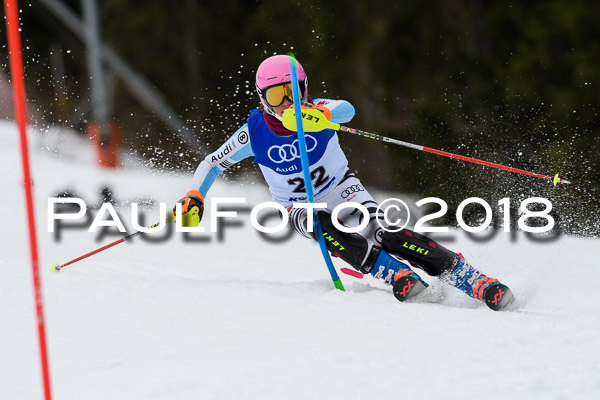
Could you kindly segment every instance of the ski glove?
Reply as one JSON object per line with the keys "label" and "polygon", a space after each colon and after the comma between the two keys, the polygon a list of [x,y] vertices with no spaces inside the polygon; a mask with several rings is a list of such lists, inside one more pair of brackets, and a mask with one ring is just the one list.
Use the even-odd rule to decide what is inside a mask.
{"label": "ski glove", "polygon": [[[327,107],[321,106],[316,106],[310,103],[306,102],[301,102],[301,109],[315,108],[323,113],[327,120],[331,121],[331,116],[332,118],[331,112]],[[294,107],[293,104],[289,107],[293,110]]]}
{"label": "ski glove", "polygon": [[[204,205],[203,203],[204,199],[202,193],[196,190],[190,190],[185,197],[179,200],[178,203],[182,204],[182,226],[187,227],[194,227],[198,226],[203,214],[204,210]],[[176,205],[173,209],[173,215],[176,216]]]}

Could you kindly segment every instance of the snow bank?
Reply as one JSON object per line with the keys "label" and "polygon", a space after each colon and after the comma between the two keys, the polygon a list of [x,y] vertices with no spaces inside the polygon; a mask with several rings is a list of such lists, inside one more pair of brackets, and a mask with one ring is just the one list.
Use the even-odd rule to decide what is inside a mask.
{"label": "snow bank", "polygon": [[[444,399],[461,397],[594,399],[600,397],[600,292],[595,287],[600,278],[597,260],[598,240],[566,237],[547,243],[533,241],[525,235],[498,233],[488,241],[478,241],[457,230],[437,239],[465,255],[473,264],[512,287],[518,300],[519,311],[495,313],[461,293],[430,278],[431,286],[418,303],[397,303],[389,289],[371,279],[358,280],[342,275],[347,292],[334,290],[316,244],[296,237],[282,243],[268,243],[250,227],[248,214],[240,214],[240,226],[226,227],[223,241],[210,234],[199,236],[196,243],[185,242],[180,234],[159,244],[136,239],[66,268],[58,275],[49,271],[53,262],[63,263],[115,239],[116,235],[96,241],[96,235],[80,230],[63,230],[60,243],[46,230],[47,198],[68,190],[91,202],[98,201],[101,188],[111,187],[120,201],[117,210],[124,216],[129,215],[128,202],[142,198],[171,205],[187,190],[191,178],[131,167],[125,170],[103,170],[95,164],[91,147],[84,138],[62,131],[30,133],[35,199],[53,393],[59,399],[232,399],[313,399],[415,398]],[[0,269],[4,272],[0,284],[0,398],[20,399],[41,398],[41,383],[26,230],[17,132],[13,125],[0,122],[1,213],[5,218],[1,236]],[[262,183],[228,184],[219,181],[211,191],[211,197],[246,196],[252,205],[270,198]],[[158,219],[157,207],[149,208],[147,218]]]}

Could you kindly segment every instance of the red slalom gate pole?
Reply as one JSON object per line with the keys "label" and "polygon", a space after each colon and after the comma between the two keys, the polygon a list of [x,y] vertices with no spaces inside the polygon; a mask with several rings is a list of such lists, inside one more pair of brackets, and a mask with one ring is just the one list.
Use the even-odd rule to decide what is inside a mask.
{"label": "red slalom gate pole", "polygon": [[20,140],[26,200],[26,208],[28,212],[29,238],[37,322],[44,391],[45,400],[51,400],[51,394],[49,370],[46,341],[40,278],[39,271],[38,254],[33,203],[33,195],[32,180],[30,172],[28,148],[26,133],[27,115],[22,51],[19,25],[19,16],[17,0],[5,0],[4,4],[6,19],[9,59],[14,101],[15,116],[20,135]]}

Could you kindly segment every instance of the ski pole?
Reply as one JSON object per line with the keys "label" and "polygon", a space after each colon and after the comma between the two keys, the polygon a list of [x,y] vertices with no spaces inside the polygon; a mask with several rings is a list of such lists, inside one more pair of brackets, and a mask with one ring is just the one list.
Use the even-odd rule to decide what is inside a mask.
{"label": "ski pole", "polygon": [[[83,255],[70,261],[60,265],[54,263],[51,267],[52,271],[56,272],[60,272],[61,269],[67,266],[75,263],[107,249],[129,240],[138,235],[145,232],[140,231],[136,231],[136,232],[115,241]],[[168,223],[175,221],[175,216],[169,216],[165,222]],[[147,228],[153,228],[159,225],[161,223],[155,223]]]}
{"label": "ski pole", "polygon": [[[558,173],[552,177],[495,163],[431,148],[406,142],[359,130],[347,127],[327,120],[321,112],[315,108],[302,108],[302,118],[304,121],[304,130],[311,132],[317,132],[326,129],[332,129],[360,136],[422,151],[477,164],[508,171],[544,179],[551,181],[555,187],[558,183],[569,184],[572,182],[559,178]],[[292,130],[296,130],[296,124],[294,120],[294,114],[293,110],[289,109],[284,112],[283,119],[283,123],[286,128]]]}
{"label": "ski pole", "polygon": [[[314,199],[311,176],[309,170],[310,163],[306,149],[306,143],[304,134],[302,118],[299,115],[294,117],[299,126],[298,133],[298,138],[302,170],[303,170],[306,191],[309,203],[313,203]],[[337,290],[346,291],[336,271],[326,246],[319,220],[316,217],[316,212],[313,208],[312,214],[316,236],[324,259],[334,285]],[[294,104],[300,104],[300,99],[298,83],[296,61],[293,54],[289,52],[293,100]]]}

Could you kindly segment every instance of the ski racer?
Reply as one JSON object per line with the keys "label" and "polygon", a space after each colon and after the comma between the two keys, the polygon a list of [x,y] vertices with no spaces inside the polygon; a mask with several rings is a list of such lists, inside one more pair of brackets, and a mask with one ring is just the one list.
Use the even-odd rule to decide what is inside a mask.
{"label": "ski racer", "polygon": [[[334,130],[326,129],[319,132],[310,132],[305,135],[315,202],[326,203],[328,208],[317,211],[317,215],[325,236],[333,240],[326,240],[328,250],[334,256],[339,257],[362,273],[372,275],[393,286],[393,293],[398,300],[403,301],[418,294],[428,286],[411,267],[415,267],[459,289],[468,295],[481,301],[494,310],[504,309],[514,298],[509,288],[470,265],[460,253],[455,253],[425,236],[407,229],[394,232],[382,228],[380,224],[383,217],[376,213],[378,204],[348,167],[348,162]],[[308,202],[301,164],[297,133],[284,128],[282,121],[284,111],[293,106],[289,55],[277,55],[268,58],[261,63],[256,73],[256,86],[261,106],[251,111],[246,123],[241,127],[218,149],[205,157],[196,169],[189,192],[180,201],[186,226],[197,226],[203,214],[205,198],[211,186],[220,173],[246,158],[251,157],[261,170],[274,200],[287,209],[291,228],[304,237],[315,239],[314,233],[307,230],[307,209],[294,207],[294,203]],[[309,96],[307,76],[301,65],[297,63],[300,94],[303,105],[318,108],[331,122],[344,123],[353,119],[355,111],[349,101],[333,100]],[[339,204],[349,201],[362,204],[369,212],[369,224],[359,233],[346,233],[337,229],[331,221],[331,211]],[[364,215],[353,207],[342,209],[337,217],[344,226],[358,226]]]}

